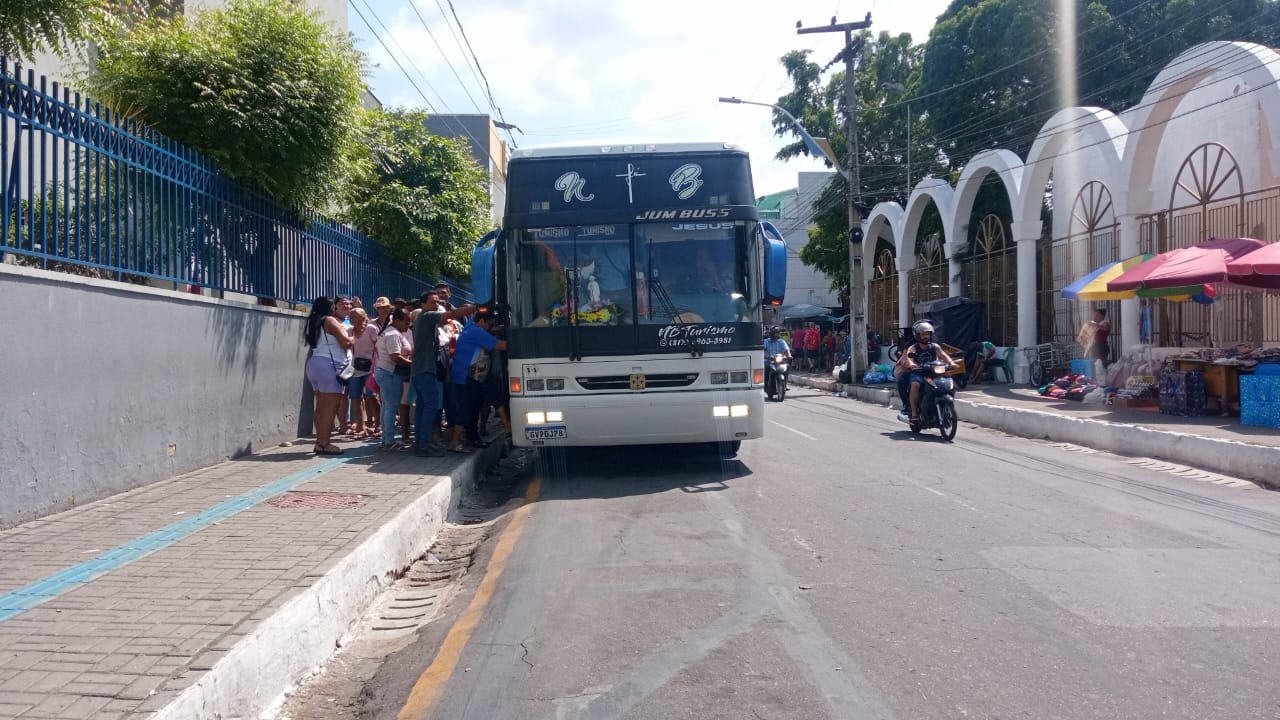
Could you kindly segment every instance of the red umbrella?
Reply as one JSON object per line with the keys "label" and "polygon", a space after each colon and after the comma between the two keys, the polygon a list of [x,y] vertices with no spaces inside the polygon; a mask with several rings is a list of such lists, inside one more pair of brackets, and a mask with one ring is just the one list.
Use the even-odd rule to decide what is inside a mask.
{"label": "red umbrella", "polygon": [[1227,268],[1229,282],[1237,284],[1266,289],[1280,289],[1280,242],[1269,244],[1260,249],[1228,263]]}
{"label": "red umbrella", "polygon": [[1163,253],[1121,275],[1108,283],[1108,291],[1136,290],[1142,288],[1165,288],[1221,282],[1228,280],[1227,264],[1265,246],[1262,241],[1249,238],[1214,238],[1190,247],[1182,248]]}

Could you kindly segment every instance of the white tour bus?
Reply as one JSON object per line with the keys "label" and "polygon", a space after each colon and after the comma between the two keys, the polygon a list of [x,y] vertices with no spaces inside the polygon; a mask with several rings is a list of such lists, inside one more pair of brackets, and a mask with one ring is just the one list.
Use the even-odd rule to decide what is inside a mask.
{"label": "white tour bus", "polygon": [[503,227],[480,240],[473,254],[473,284],[477,302],[500,314],[510,348],[506,364],[514,444],[539,447],[715,442],[724,454],[736,453],[742,440],[763,436],[763,360],[762,305],[781,305],[785,284],[785,244],[775,227],[758,219],[747,153],[734,145],[704,143],[517,150],[509,161],[507,203]]}

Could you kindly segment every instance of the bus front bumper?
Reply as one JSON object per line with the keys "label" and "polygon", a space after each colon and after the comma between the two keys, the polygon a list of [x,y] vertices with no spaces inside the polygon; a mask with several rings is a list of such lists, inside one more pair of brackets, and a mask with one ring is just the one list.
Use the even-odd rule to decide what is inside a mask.
{"label": "bus front bumper", "polygon": [[763,437],[764,397],[760,388],[706,392],[653,392],[649,393],[536,397],[512,397],[510,403],[513,443],[519,446],[534,447],[595,446],[739,441]]}

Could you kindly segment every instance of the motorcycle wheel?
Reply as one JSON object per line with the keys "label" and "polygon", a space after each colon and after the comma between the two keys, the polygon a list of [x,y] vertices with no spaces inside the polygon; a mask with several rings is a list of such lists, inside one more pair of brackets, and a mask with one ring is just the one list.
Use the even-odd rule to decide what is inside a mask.
{"label": "motorcycle wheel", "polygon": [[888,352],[888,356],[892,363],[896,364],[901,356],[902,348],[900,345],[894,345],[889,348]]}
{"label": "motorcycle wheel", "polygon": [[787,390],[787,384],[784,380],[780,380],[777,385],[776,389],[777,401],[782,402],[784,401]]}
{"label": "motorcycle wheel", "polygon": [[953,440],[958,429],[958,421],[952,405],[948,404],[939,405],[938,411],[939,415],[939,431],[944,440],[950,441]]}

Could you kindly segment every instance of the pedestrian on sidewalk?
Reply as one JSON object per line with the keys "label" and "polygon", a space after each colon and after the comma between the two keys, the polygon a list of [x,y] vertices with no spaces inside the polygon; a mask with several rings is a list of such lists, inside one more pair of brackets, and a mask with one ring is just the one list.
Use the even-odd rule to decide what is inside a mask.
{"label": "pedestrian on sidewalk", "polygon": [[1083,325],[1078,335],[1077,339],[1084,351],[1084,357],[1090,360],[1100,360],[1105,364],[1109,356],[1109,336],[1111,329],[1111,324],[1106,318],[1107,312],[1105,308],[1099,307],[1094,310],[1092,319]]}
{"label": "pedestrian on sidewalk", "polygon": [[820,346],[821,348],[821,336],[820,331],[816,323],[811,323],[809,328],[805,336],[805,348],[808,367],[810,371],[821,365]]}
{"label": "pedestrian on sidewalk", "polygon": [[425,292],[421,299],[421,311],[413,325],[413,343],[420,351],[414,354],[412,365],[412,379],[416,401],[414,446],[416,455],[430,457],[444,456],[444,451],[432,445],[432,438],[439,426],[437,418],[444,405],[443,368],[440,362],[439,330],[441,323],[466,317],[476,311],[474,304],[453,310],[443,310],[437,290]]}
{"label": "pedestrian on sidewalk", "polygon": [[492,315],[476,315],[458,337],[451,376],[457,398],[457,416],[450,418],[452,427],[451,434],[450,450],[459,453],[471,452],[464,442],[464,431],[474,426],[481,403],[487,399],[491,402],[501,402],[500,398],[486,397],[490,357],[484,351],[505,351],[508,345],[491,333]]}
{"label": "pedestrian on sidewalk", "polygon": [[391,324],[380,335],[377,344],[377,361],[375,376],[381,390],[382,404],[382,438],[381,445],[382,449],[408,448],[407,444],[398,446],[396,442],[396,415],[406,382],[411,375],[412,351],[411,341],[406,335],[410,326],[408,311],[398,307],[391,313]]}
{"label": "pedestrian on sidewalk", "polygon": [[376,342],[379,334],[376,325],[370,322],[364,309],[354,308],[351,313],[353,323],[351,335],[354,343],[352,351],[354,372],[347,385],[348,396],[351,404],[351,416],[350,420],[353,439],[363,439],[369,436],[365,421],[365,403],[373,401],[372,393],[367,386],[372,373]]}
{"label": "pedestrian on sidewalk", "polygon": [[316,455],[341,455],[343,451],[330,441],[335,417],[345,389],[338,376],[350,361],[350,350],[353,344],[342,323],[350,309],[350,302],[338,307],[330,297],[324,296],[314,300],[304,331],[304,342],[311,350],[306,365],[306,375],[316,396],[313,418],[316,436],[314,451]]}

